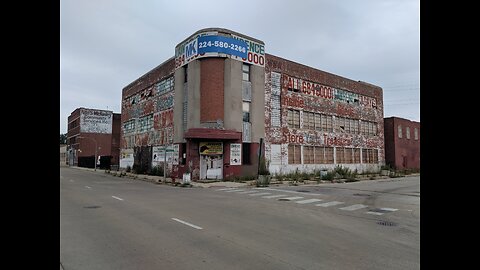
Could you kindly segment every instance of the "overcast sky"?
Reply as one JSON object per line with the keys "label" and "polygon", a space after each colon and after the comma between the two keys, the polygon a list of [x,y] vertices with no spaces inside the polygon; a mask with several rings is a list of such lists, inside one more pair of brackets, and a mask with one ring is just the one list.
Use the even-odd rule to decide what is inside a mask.
{"label": "overcast sky", "polygon": [[265,52],[357,81],[365,81],[382,87],[384,91],[384,117],[396,116],[420,122],[419,25],[419,0],[304,0],[300,1],[286,0],[202,0],[60,0],[61,51],[60,64],[60,133],[67,133],[67,117],[78,107],[113,110],[116,114],[121,112],[121,89],[175,54],[174,49],[178,43],[198,30],[209,27],[226,28],[265,41]]}

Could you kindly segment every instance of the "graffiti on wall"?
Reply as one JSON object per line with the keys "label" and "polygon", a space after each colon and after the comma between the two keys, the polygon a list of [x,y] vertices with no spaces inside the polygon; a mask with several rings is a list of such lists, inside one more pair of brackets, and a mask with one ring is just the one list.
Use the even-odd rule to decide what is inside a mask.
{"label": "graffiti on wall", "polygon": [[[311,96],[353,104],[369,108],[377,108],[376,98],[366,96],[341,89],[335,88],[317,83],[304,80],[286,75],[283,75],[283,86],[288,89],[292,89],[292,91],[301,93],[308,96]],[[299,107],[304,104],[297,103],[301,101],[289,100],[286,104],[292,103],[297,105],[287,105],[290,106],[294,106]]]}
{"label": "graffiti on wall", "polygon": [[154,129],[162,129],[167,127],[171,127],[174,125],[173,120],[173,109],[169,109],[169,110],[162,111],[154,114]]}
{"label": "graffiti on wall", "polygon": [[110,111],[90,110],[82,109],[80,113],[80,132],[85,133],[97,133],[110,134],[112,133],[113,113]]}
{"label": "graffiti on wall", "polygon": [[376,137],[372,138],[365,138],[364,136],[358,135],[342,134],[315,132],[299,131],[293,132],[287,129],[282,132],[282,138],[281,143],[288,144],[311,145],[325,146],[346,147],[367,147],[371,148],[380,147],[382,144],[382,140]]}

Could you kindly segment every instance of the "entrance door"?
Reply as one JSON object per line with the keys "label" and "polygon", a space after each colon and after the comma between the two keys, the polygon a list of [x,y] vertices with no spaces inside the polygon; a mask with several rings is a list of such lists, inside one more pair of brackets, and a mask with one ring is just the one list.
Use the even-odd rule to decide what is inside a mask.
{"label": "entrance door", "polygon": [[223,177],[223,155],[201,155],[200,164],[200,179],[222,179]]}

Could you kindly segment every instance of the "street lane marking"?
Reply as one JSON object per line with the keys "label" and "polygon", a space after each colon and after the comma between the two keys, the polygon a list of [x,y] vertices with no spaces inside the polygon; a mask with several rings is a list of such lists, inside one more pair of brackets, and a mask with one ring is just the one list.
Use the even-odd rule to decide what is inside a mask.
{"label": "street lane marking", "polygon": [[232,190],[228,190],[224,192],[236,192],[243,191],[243,189],[234,189]]}
{"label": "street lane marking", "polygon": [[320,199],[309,199],[305,200],[297,201],[295,202],[299,204],[304,204],[316,202],[323,201]]}
{"label": "street lane marking", "polygon": [[318,204],[316,204],[316,206],[327,207],[333,206],[335,205],[344,204],[344,202],[334,201],[332,201],[330,202]]}
{"label": "street lane marking", "polygon": [[282,198],[278,200],[291,200],[289,201],[294,200],[305,198],[303,197],[290,197],[286,198]]}
{"label": "street lane marking", "polygon": [[380,210],[392,212],[395,211],[399,210],[398,209],[392,208],[379,208]]}
{"label": "street lane marking", "polygon": [[240,194],[247,194],[252,193],[256,193],[259,191],[244,191],[242,192],[237,193]]}
{"label": "street lane marking", "polygon": [[383,213],[377,212],[368,211],[367,213],[366,211],[366,214],[379,215],[383,215]]}
{"label": "street lane marking", "polygon": [[271,195],[269,196],[264,196],[261,198],[270,198],[268,199],[272,198],[275,198],[289,196],[287,195]]}
{"label": "street lane marking", "polygon": [[341,208],[339,208],[340,210],[351,211],[352,211],[368,207],[368,206],[360,204],[355,204],[353,205]]}
{"label": "street lane marking", "polygon": [[366,212],[367,214],[378,215],[383,215],[385,213],[393,212],[398,210],[399,209],[391,208],[377,208],[379,209],[375,209],[371,211]]}
{"label": "street lane marking", "polygon": [[87,186],[85,186],[86,188],[91,189],[91,187]]}
{"label": "street lane marking", "polygon": [[197,229],[201,230],[202,228],[198,226],[192,224],[176,218],[171,218],[174,220],[181,223],[194,228]]}
{"label": "street lane marking", "polygon": [[123,201],[124,199],[114,196],[112,196],[113,198]]}
{"label": "street lane marking", "polygon": [[74,180],[72,179],[68,180],[71,182],[74,182]]}
{"label": "street lane marking", "polygon": [[321,196],[324,194],[316,193],[304,193],[297,191],[285,190],[281,189],[267,188],[254,188],[258,190],[259,190],[276,191],[289,193],[293,193],[297,194],[300,193],[315,196]]}
{"label": "street lane marking", "polygon": [[272,194],[267,192],[265,193],[259,193],[249,194],[249,196],[256,196],[265,195]]}
{"label": "street lane marking", "polygon": [[221,188],[223,189],[218,189],[215,191],[223,191],[235,189],[237,188]]}

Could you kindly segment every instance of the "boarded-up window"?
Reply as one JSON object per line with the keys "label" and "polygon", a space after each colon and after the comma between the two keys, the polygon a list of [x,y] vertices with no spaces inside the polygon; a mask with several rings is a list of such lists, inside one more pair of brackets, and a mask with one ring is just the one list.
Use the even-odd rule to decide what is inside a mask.
{"label": "boarded-up window", "polygon": [[301,146],[299,145],[289,145],[288,148],[288,164],[301,164]]}
{"label": "boarded-up window", "polygon": [[152,114],[145,116],[138,119],[139,132],[143,132],[151,130],[153,127],[153,114]]}
{"label": "boarded-up window", "polygon": [[324,147],[322,146],[316,146],[314,150],[315,159],[314,163],[317,164],[322,164],[326,163],[326,161],[324,157]]}
{"label": "boarded-up window", "polygon": [[288,110],[288,120],[287,118],[288,127],[293,128],[300,128],[300,112],[297,110]]}
{"label": "boarded-up window", "polygon": [[336,116],[338,117],[335,118],[336,122],[336,132],[339,133],[345,133],[345,118],[341,117]]}
{"label": "boarded-up window", "polygon": [[333,132],[333,122],[332,118],[333,119],[331,115],[325,115],[326,121],[326,129],[325,131],[329,132]]}
{"label": "boarded-up window", "polygon": [[314,162],[314,147],[312,146],[303,146],[303,164],[313,164]]}
{"label": "boarded-up window", "polygon": [[344,150],[344,148],[342,147],[336,147],[336,163],[339,164],[345,163]]}
{"label": "boarded-up window", "polygon": [[406,127],[406,138],[409,139],[410,139],[410,128],[408,127]]}
{"label": "boarded-up window", "polygon": [[321,119],[321,114],[314,114],[315,130],[319,131],[322,130]]}
{"label": "boarded-up window", "polygon": [[402,138],[402,126],[400,125],[398,125],[398,138]]}
{"label": "boarded-up window", "polygon": [[368,154],[368,153],[367,149],[363,148],[365,149],[362,149],[362,163],[369,163]]}
{"label": "boarded-up window", "polygon": [[280,90],[280,81],[281,75],[278,73],[272,72],[271,75],[271,85],[272,83],[271,90],[271,123],[272,127],[280,127],[281,123],[281,113],[280,109],[281,105]]}
{"label": "boarded-up window", "polygon": [[129,133],[135,131],[135,125],[136,119],[133,119],[128,121],[123,124],[124,129],[124,133]]}
{"label": "boarded-up window", "polygon": [[378,163],[378,150],[376,149],[362,149],[362,155],[363,163]]}
{"label": "boarded-up window", "polygon": [[311,112],[305,112],[304,110],[303,115],[303,128],[305,129],[309,129],[314,130],[315,128],[315,121],[314,116],[315,114]]}
{"label": "boarded-up window", "polygon": [[333,164],[334,162],[334,148],[332,147],[325,147],[324,152],[325,150],[325,158],[326,162],[325,163],[329,164]]}
{"label": "boarded-up window", "polygon": [[354,148],[353,151],[353,163],[360,163],[361,159],[360,161],[360,149],[358,148]]}
{"label": "boarded-up window", "polygon": [[353,163],[353,149],[351,148],[345,148],[345,154],[344,152],[345,159],[345,163],[349,164]]}
{"label": "boarded-up window", "polygon": [[414,139],[417,140],[418,140],[418,129],[416,128],[414,128]]}

